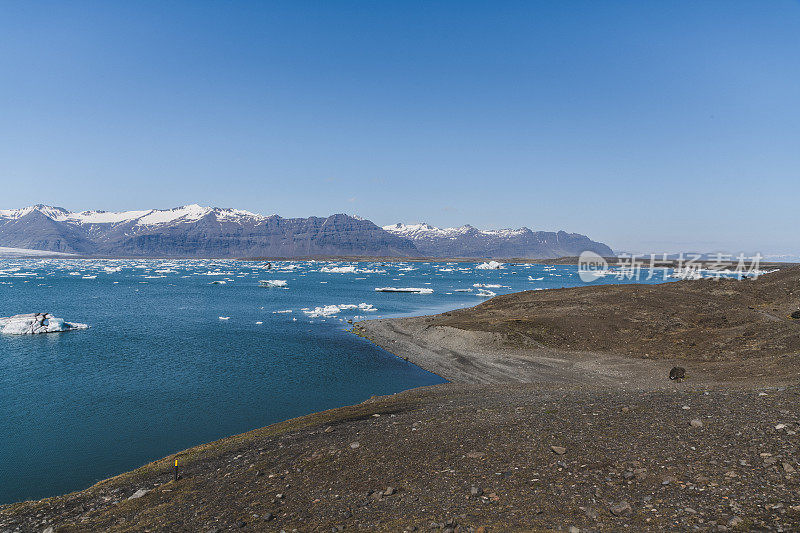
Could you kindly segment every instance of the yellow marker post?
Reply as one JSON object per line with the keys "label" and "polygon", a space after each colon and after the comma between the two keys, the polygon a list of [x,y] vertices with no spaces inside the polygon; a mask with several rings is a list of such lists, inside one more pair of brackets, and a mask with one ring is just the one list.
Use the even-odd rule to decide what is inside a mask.
{"label": "yellow marker post", "polygon": [[178,480],[178,459],[176,458],[174,462],[174,481],[177,482]]}

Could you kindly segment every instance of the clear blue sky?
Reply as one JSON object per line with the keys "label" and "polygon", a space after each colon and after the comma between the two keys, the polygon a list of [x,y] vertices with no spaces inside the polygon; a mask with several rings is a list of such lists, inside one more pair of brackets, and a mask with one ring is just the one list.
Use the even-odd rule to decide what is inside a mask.
{"label": "clear blue sky", "polygon": [[800,253],[800,1],[459,1],[293,1],[3,2],[0,12],[0,209],[45,202],[73,209],[137,209],[198,203],[292,216],[353,212],[380,223],[423,221],[442,226],[519,227],[578,231],[622,249],[718,249]]}

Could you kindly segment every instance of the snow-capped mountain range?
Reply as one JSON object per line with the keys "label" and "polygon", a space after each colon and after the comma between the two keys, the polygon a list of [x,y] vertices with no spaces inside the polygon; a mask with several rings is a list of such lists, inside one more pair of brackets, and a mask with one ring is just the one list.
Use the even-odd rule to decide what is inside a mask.
{"label": "snow-capped mountain range", "polygon": [[540,258],[576,255],[586,249],[612,256],[610,248],[578,234],[534,232],[526,228],[515,230],[479,230],[471,226],[441,229],[425,224],[387,226],[382,228],[360,217],[338,214],[327,217],[283,218],[277,215],[266,216],[242,210],[201,206],[195,204],[164,210],[155,209],[119,212],[93,211],[72,212],[59,207],[36,205],[20,209],[0,210],[0,247],[95,256],[128,257],[294,257],[323,256],[468,257],[519,257]]}
{"label": "snow-capped mountain range", "polygon": [[63,208],[48,206],[41,204],[14,210],[0,210],[0,219],[18,219],[34,212],[38,212],[57,222],[68,222],[82,225],[93,224],[116,224],[133,222],[138,226],[152,226],[174,222],[191,222],[199,220],[208,215],[212,214],[219,220],[243,221],[248,220],[261,221],[269,218],[264,216],[242,210],[205,207],[195,204],[164,210],[139,210],[118,212],[96,211],[71,212]]}
{"label": "snow-capped mountain range", "polygon": [[593,241],[584,235],[576,233],[533,231],[525,227],[517,229],[482,230],[469,225],[453,228],[439,228],[423,223],[407,225],[399,223],[394,225],[383,226],[383,229],[395,235],[411,240],[424,256],[441,257],[492,257],[515,258],[554,258],[577,255],[586,250],[592,251],[606,257],[614,255],[611,249],[605,244]]}

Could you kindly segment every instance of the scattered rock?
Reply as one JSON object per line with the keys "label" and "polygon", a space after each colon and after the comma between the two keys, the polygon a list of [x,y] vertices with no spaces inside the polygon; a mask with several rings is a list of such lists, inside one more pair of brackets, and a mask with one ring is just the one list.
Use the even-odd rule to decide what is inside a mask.
{"label": "scattered rock", "polygon": [[796,319],[800,319],[800,309],[799,309],[790,314],[791,318]]}
{"label": "scattered rock", "polygon": [[740,516],[735,516],[730,519],[729,519],[727,523],[728,527],[736,527],[740,525],[743,521],[743,520]]}
{"label": "scattered rock", "polygon": [[564,455],[567,451],[565,447],[557,446],[552,446],[550,447],[551,451],[552,451],[558,455]]}
{"label": "scattered rock", "polygon": [[145,489],[139,489],[131,495],[128,499],[129,500],[136,499],[140,498],[149,492],[149,490]]}
{"label": "scattered rock", "polygon": [[473,496],[481,496],[483,493],[483,489],[480,487],[476,486],[472,486],[470,490],[470,494]]}
{"label": "scattered rock", "polygon": [[676,366],[672,368],[669,374],[669,380],[676,380],[679,382],[685,379],[685,368]]}
{"label": "scattered rock", "polygon": [[703,427],[703,422],[699,419],[693,419],[689,422],[691,426],[696,428]]}
{"label": "scattered rock", "polygon": [[788,474],[795,473],[796,471],[795,467],[789,463],[788,462],[784,462],[782,466],[783,466],[784,472]]}
{"label": "scattered rock", "polygon": [[611,513],[615,516],[628,516],[632,513],[632,509],[630,505],[627,501],[621,501],[621,502],[611,505],[609,509]]}
{"label": "scattered rock", "polygon": [[353,442],[349,445],[351,449],[356,449],[360,447],[360,443],[356,441],[357,442]]}
{"label": "scattered rock", "polygon": [[396,493],[396,489],[394,487],[388,486],[384,492],[383,491],[384,496],[390,496]]}

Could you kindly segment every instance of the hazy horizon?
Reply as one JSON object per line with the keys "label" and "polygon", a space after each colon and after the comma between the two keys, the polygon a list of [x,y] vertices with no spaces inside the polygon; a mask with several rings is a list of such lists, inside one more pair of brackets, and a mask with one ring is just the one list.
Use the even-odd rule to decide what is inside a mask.
{"label": "hazy horizon", "polygon": [[287,2],[219,4],[182,2],[130,5],[87,2],[6,5],[0,21],[3,117],[0,123],[0,210],[42,203],[77,211],[167,208],[195,203],[290,217],[324,216],[345,211],[381,224],[426,222],[439,227],[519,228],[581,233],[621,251],[725,251],[799,255],[800,141],[800,68],[796,30],[800,21],[800,2],[676,2],[668,4],[568,2],[338,3]]}

